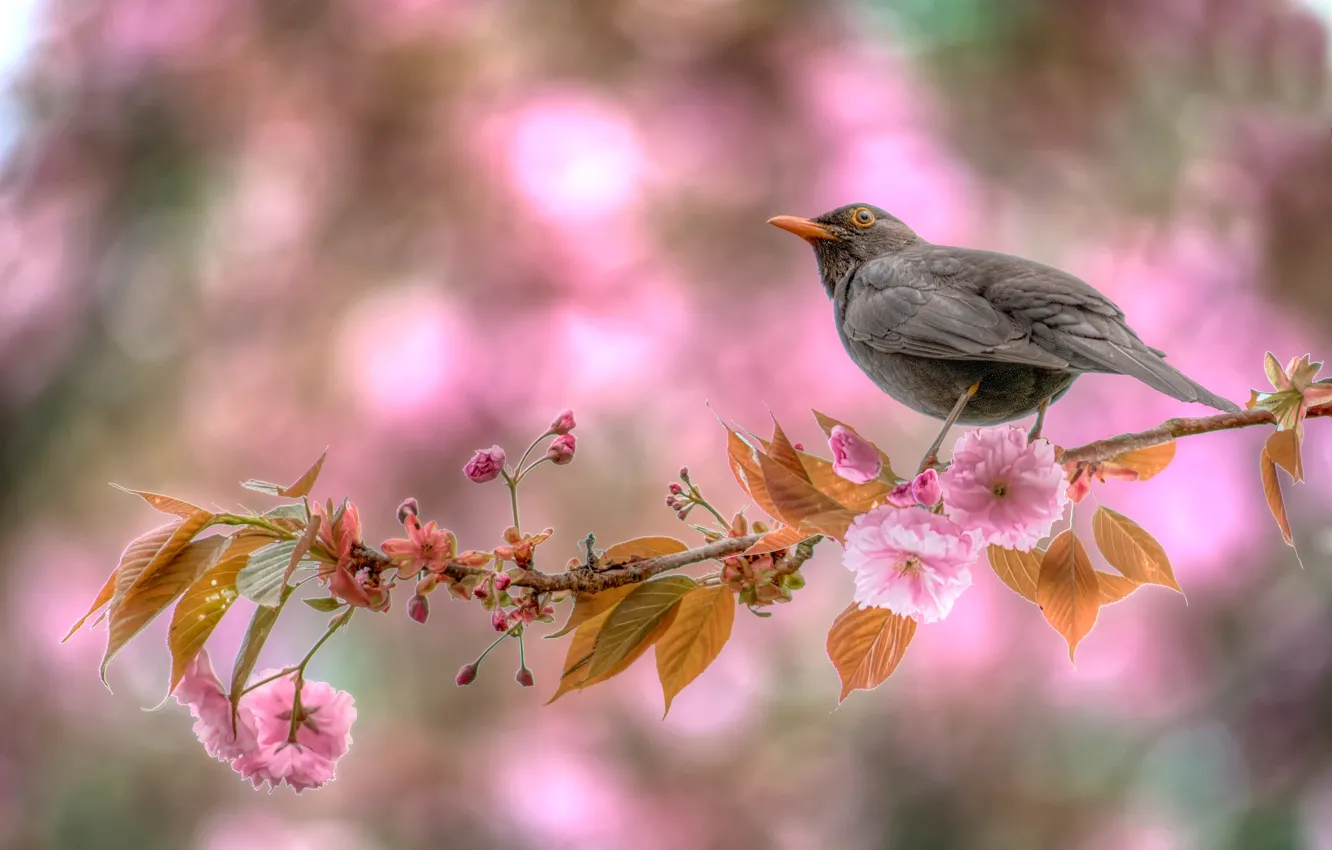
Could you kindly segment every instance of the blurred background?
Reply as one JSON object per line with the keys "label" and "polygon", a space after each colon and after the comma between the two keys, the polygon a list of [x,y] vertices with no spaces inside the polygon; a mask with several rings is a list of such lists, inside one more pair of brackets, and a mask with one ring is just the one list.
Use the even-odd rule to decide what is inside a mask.
{"label": "blurred background", "polygon": [[[1116,299],[1142,336],[1206,386],[1241,402],[1263,382],[1261,354],[1332,356],[1332,141],[1327,113],[1331,6],[1251,0],[672,0],[2,0],[0,25],[0,848],[163,848],[466,848],[878,850],[1332,849],[1332,430],[1310,425],[1306,484],[1289,495],[1303,571],[1266,514],[1256,467],[1261,432],[1187,439],[1167,473],[1147,483],[1098,487],[1098,499],[1134,517],[1165,544],[1189,599],[1152,587],[1105,611],[1070,668],[1063,641],[983,567],[947,622],[922,630],[893,679],[835,711],[837,682],[822,643],[852,584],[831,544],[805,570],[810,586],[765,622],[741,612],[731,645],[664,720],[652,663],[545,709],[566,645],[537,642],[534,690],[515,686],[512,648],[490,657],[476,686],[456,689],[452,675],[489,642],[485,612],[439,597],[425,628],[403,616],[362,617],[318,657],[311,674],[354,692],[361,715],[335,784],[312,794],[256,793],[203,753],[180,706],[144,714],[166,692],[165,620],[117,658],[107,691],[97,680],[101,631],[58,645],[129,541],[161,519],[107,482],[179,495],[200,504],[267,506],[236,483],[251,476],[288,482],[331,445],[317,496],[357,500],[371,543],[400,534],[392,511],[409,494],[469,547],[492,548],[508,519],[504,488],[472,486],[458,471],[473,448],[499,443],[515,454],[564,406],[579,417],[577,462],[529,478],[523,518],[558,530],[542,553],[555,569],[589,530],[606,543],[644,533],[686,534],[661,501],[681,463],[724,511],[742,507],[712,412],[763,432],[769,406],[796,440],[822,444],[809,407],[849,420],[910,466],[935,426],[882,397],[841,352],[808,247],[764,222],[865,200],[890,209],[930,240],[1013,252],[1071,269]],[[1088,377],[1051,411],[1046,433],[1064,446],[1201,412],[1118,377]],[[296,612],[278,628],[260,667],[297,659],[321,631],[324,617]],[[232,612],[209,645],[223,675],[249,616]]]}

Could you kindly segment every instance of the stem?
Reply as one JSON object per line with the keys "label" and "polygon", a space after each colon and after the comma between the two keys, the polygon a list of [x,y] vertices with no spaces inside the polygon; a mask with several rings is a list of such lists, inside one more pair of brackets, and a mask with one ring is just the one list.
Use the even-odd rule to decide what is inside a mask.
{"label": "stem", "polygon": [[536,467],[543,463],[551,460],[550,456],[543,456],[543,457],[535,461],[518,475],[517,481],[520,481]]}
{"label": "stem", "polygon": [[518,496],[517,491],[518,483],[521,477],[515,478],[510,476],[506,471],[504,477],[510,493],[514,528],[521,538],[521,529],[519,515]]}
{"label": "stem", "polygon": [[260,517],[251,517],[232,514],[219,514],[213,520],[215,524],[238,526],[247,526],[264,529],[284,540],[296,539],[299,535],[275,525]]}
{"label": "stem", "polygon": [[524,464],[531,453],[537,446],[541,442],[548,437],[553,435],[554,432],[548,431],[534,440],[524,453],[517,464],[515,469],[521,470]]}
{"label": "stem", "polygon": [[482,661],[503,641],[507,638],[514,636],[519,628],[519,625],[515,624],[515,626],[499,636],[487,649],[483,651],[473,663],[474,666],[478,668]]}
{"label": "stem", "polygon": [[349,607],[345,612],[333,620],[326,631],[297,666],[297,672],[303,674],[304,670],[313,657],[335,632],[347,624],[350,620],[355,611],[355,607]]}
{"label": "stem", "polygon": [[277,679],[285,677],[297,672],[298,667],[290,667],[282,670],[275,674],[255,682],[241,690],[240,695],[243,695],[261,686]]}
{"label": "stem", "polygon": [[711,513],[717,520],[720,524],[724,532],[730,529],[730,523],[706,500],[696,488],[692,488],[690,494],[691,500]]}

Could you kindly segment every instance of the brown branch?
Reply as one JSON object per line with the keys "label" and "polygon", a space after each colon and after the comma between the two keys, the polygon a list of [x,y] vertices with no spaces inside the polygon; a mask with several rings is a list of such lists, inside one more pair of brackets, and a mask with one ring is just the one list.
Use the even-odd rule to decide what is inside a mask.
{"label": "brown branch", "polygon": [[[1171,419],[1154,428],[1139,432],[1124,434],[1100,440],[1081,446],[1063,450],[1060,460],[1064,463],[1097,463],[1126,452],[1140,450],[1167,443],[1175,439],[1207,433],[1266,424],[1275,425],[1277,420],[1268,410],[1256,409],[1235,413],[1224,413],[1208,417]],[[1325,405],[1308,410],[1306,418],[1327,417],[1332,416],[1332,405]]]}

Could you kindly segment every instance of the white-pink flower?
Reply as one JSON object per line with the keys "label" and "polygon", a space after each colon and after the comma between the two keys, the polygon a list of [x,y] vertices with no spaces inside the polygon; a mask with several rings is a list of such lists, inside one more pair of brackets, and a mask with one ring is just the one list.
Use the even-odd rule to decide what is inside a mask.
{"label": "white-pink flower", "polygon": [[842,426],[838,425],[832,428],[829,438],[829,446],[833,454],[833,469],[836,474],[857,484],[864,484],[878,477],[882,469],[882,461],[878,451],[872,444]]}
{"label": "white-pink flower", "polygon": [[1068,499],[1063,470],[1056,460],[1053,446],[1046,440],[1039,439],[1029,444],[1025,432],[1019,425],[966,431],[954,447],[951,464],[942,476],[945,514],[964,528],[978,533],[985,543],[1026,551],[1034,547],[1063,515]]}
{"label": "white-pink flower", "polygon": [[882,607],[925,624],[946,618],[956,600],[971,583],[970,565],[979,557],[979,543],[950,519],[919,508],[899,508],[880,506],[856,518],[847,533],[843,564],[855,573],[855,600],[862,607]]}

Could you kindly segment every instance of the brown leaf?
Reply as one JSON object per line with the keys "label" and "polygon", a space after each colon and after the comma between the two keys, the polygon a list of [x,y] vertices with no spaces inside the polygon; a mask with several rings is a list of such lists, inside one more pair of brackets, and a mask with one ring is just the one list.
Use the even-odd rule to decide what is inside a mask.
{"label": "brown leaf", "polygon": [[158,511],[180,517],[184,519],[202,511],[202,509],[182,500],[172,497],[149,492],[126,488],[120,485],[112,484],[112,486],[123,491],[140,497]]}
{"label": "brown leaf", "polygon": [[1163,471],[1175,457],[1177,445],[1172,441],[1143,449],[1122,453],[1111,458],[1101,464],[1103,471],[1126,470],[1136,473],[1138,481],[1148,480]]}
{"label": "brown leaf", "polygon": [[613,612],[613,606],[586,621],[575,631],[566,656],[565,666],[557,690],[547,702],[547,706],[563,695],[571,691],[584,689],[608,680],[625,671],[665,634],[672,624],[677,608],[672,608],[670,612],[646,637],[618,662],[605,672],[595,676],[588,675],[588,666],[593,656],[597,641],[603,628]]}
{"label": "brown leaf", "polygon": [[559,638],[578,628],[584,623],[614,606],[632,591],[636,585],[629,584],[592,594],[580,593],[575,595],[573,609],[566,624],[558,631],[545,637],[548,639]]}
{"label": "brown leaf", "polygon": [[1102,606],[1118,602],[1143,585],[1124,576],[1097,570],[1096,574],[1100,594],[1099,603]]}
{"label": "brown leaf", "polygon": [[780,520],[780,516],[769,495],[761,468],[753,447],[737,432],[728,428],[728,457],[733,474],[742,488],[758,506],[774,519]]}
{"label": "brown leaf", "polygon": [[808,481],[808,476],[799,456],[782,429],[774,416],[773,421],[773,437],[765,447],[769,458],[777,463],[794,475]]}
{"label": "brown leaf", "polygon": [[101,681],[106,684],[106,671],[110,661],[126,644],[173,602],[205,571],[211,567],[231,538],[217,535],[190,542],[144,580],[137,581],[117,603],[113,602],[109,616],[108,643],[100,668]]}
{"label": "brown leaf", "polygon": [[303,498],[311,492],[324,463],[328,450],[327,447],[314,464],[294,483],[288,487],[279,489],[278,495],[289,498]]}
{"label": "brown leaf", "polygon": [[133,582],[161,548],[170,539],[181,523],[172,522],[146,533],[132,541],[125,549],[116,568],[107,579],[87,612],[76,622],[61,642],[67,641],[83,626],[85,622],[113,599],[122,574],[127,576],[127,585]]}
{"label": "brown leaf", "polygon": [[855,690],[872,690],[885,681],[894,671],[902,659],[916,631],[917,621],[882,608],[860,609],[857,603],[852,603],[836,618],[827,636],[826,651],[838,673],[842,684],[839,703]]}
{"label": "brown leaf", "polygon": [[200,511],[182,520],[169,538],[137,575],[130,577],[123,569],[118,580],[116,592],[111,602],[111,614],[113,618],[118,601],[140,586],[150,582],[157,571],[161,569],[173,559],[199,533],[212,523],[214,516],[211,512]]}
{"label": "brown leaf", "polygon": [[789,526],[799,527],[806,517],[833,512],[847,512],[843,506],[813,488],[811,484],[764,455],[760,454],[759,461],[769,496],[779,514],[778,518]]}
{"label": "brown leaf", "polygon": [[1147,532],[1130,519],[1108,508],[1100,507],[1093,516],[1093,532],[1097,544],[1108,563],[1126,577],[1138,583],[1156,584],[1182,592],[1165,552],[1159,543]]}
{"label": "brown leaf", "polygon": [[1260,472],[1264,489],[1264,493],[1270,510],[1276,521],[1287,545],[1294,547],[1294,543],[1274,460],[1265,446],[1260,455]]}
{"label": "brown leaf", "polygon": [[661,536],[652,536],[632,539],[609,547],[601,558],[604,566],[627,563],[637,559],[645,559],[687,551],[688,547],[685,543],[673,538]]}
{"label": "brown leaf", "polygon": [[1302,457],[1299,432],[1293,430],[1273,431],[1265,442],[1265,450],[1275,464],[1286,470],[1295,484],[1303,481]]}
{"label": "brown leaf", "polygon": [[806,453],[799,453],[800,458],[805,467],[808,479],[813,487],[823,494],[854,511],[865,512],[884,500],[893,487],[881,478],[862,484],[857,484],[835,473],[831,462]]}
{"label": "brown leaf", "polygon": [[808,531],[788,526],[784,526],[766,534],[758,541],[745,550],[744,555],[761,555],[781,551],[791,547],[814,535]]}
{"label": "brown leaf", "polygon": [[988,560],[993,570],[1005,585],[1028,601],[1037,603],[1037,589],[1040,572],[1042,551],[1024,552],[992,545],[987,548]]}
{"label": "brown leaf", "polygon": [[844,507],[808,516],[802,521],[802,527],[807,533],[818,532],[834,538],[840,542],[845,542],[845,538],[850,526],[858,515]]}
{"label": "brown leaf", "polygon": [[[824,414],[816,410],[812,410],[814,415],[825,436],[830,437],[833,428],[839,425],[862,439],[866,439],[853,428],[845,423]],[[890,459],[887,454],[876,446],[883,465],[883,477],[889,481],[895,481],[899,479],[892,470]],[[876,445],[871,441],[867,440],[872,445]]]}
{"label": "brown leaf", "polygon": [[674,575],[641,583],[614,608],[598,636],[592,657],[588,662],[588,677],[595,677],[607,672],[645,642],[663,620],[674,613],[681,598],[698,584],[687,576]]}
{"label": "brown leaf", "polygon": [[696,587],[682,597],[670,627],[655,644],[658,675],[662,685],[665,705],[663,717],[668,713],[674,697],[703,672],[718,656],[731,635],[736,609],[735,595],[727,586]]}
{"label": "brown leaf", "polygon": [[1037,602],[1051,626],[1067,640],[1071,662],[1077,645],[1091,630],[1099,613],[1100,597],[1097,575],[1082,544],[1071,531],[1065,531],[1053,539],[1042,560],[1037,589]]}
{"label": "brown leaf", "polygon": [[251,553],[272,541],[272,536],[264,534],[250,534],[242,532],[235,535],[217,563],[191,584],[175,607],[168,635],[168,645],[172,658],[172,670],[169,693],[174,691],[185,669],[198,653],[239,594],[235,588],[236,575],[246,564]]}

